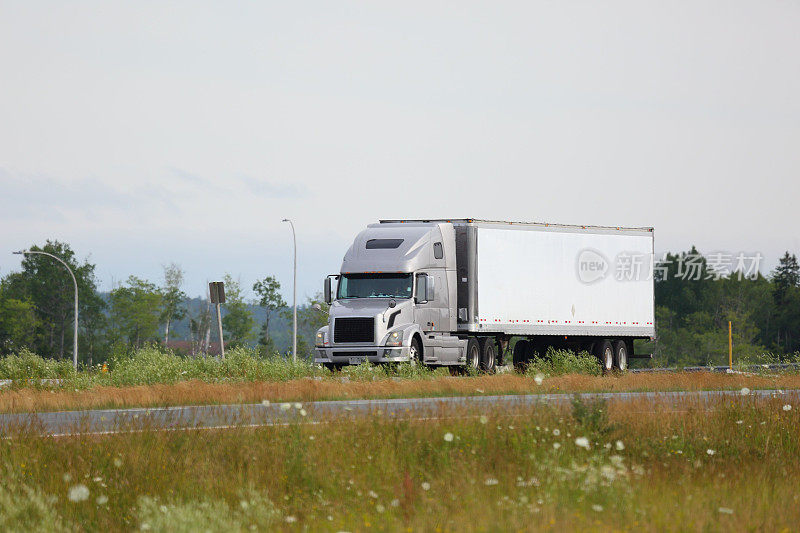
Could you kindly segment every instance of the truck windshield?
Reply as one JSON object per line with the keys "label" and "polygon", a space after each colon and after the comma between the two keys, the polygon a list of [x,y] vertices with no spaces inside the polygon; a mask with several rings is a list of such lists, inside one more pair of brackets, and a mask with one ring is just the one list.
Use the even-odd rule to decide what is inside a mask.
{"label": "truck windshield", "polygon": [[412,294],[412,274],[381,274],[373,273],[371,274],[345,274],[341,276],[339,281],[337,298],[341,299],[364,298],[410,298]]}

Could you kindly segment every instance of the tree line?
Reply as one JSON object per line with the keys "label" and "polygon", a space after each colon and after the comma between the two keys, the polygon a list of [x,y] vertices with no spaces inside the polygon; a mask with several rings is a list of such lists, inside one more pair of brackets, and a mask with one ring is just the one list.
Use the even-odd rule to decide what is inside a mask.
{"label": "tree line", "polygon": [[[137,349],[150,342],[178,348],[189,355],[207,354],[219,349],[215,311],[206,297],[198,307],[183,291],[184,273],[179,265],[172,263],[163,267],[163,278],[159,284],[132,275],[105,294],[98,291],[94,265],[87,260],[79,261],[68,244],[57,241],[49,241],[42,247],[32,246],[30,250],[47,252],[59,257],[69,265],[77,279],[79,296],[79,354],[82,364],[92,364],[107,360],[112,354]],[[58,359],[69,358],[73,341],[74,291],[70,275],[62,265],[47,256],[32,254],[24,256],[21,271],[9,273],[0,280],[0,355],[27,349],[44,356]],[[270,331],[270,318],[276,316],[289,317],[288,308],[280,293],[281,284],[271,275],[252,285],[256,300],[247,301],[244,289],[239,281],[227,273],[224,278],[226,296],[222,321],[226,347],[254,345],[265,355],[274,355],[277,350]],[[316,297],[298,307],[298,354],[311,357],[313,336],[317,328],[326,321],[327,306]],[[175,326],[178,322],[185,325],[184,339],[175,339]],[[256,324],[254,306],[260,307],[265,317],[260,325]]]}
{"label": "tree line", "polygon": [[[759,272],[747,277],[738,272],[722,275],[693,247],[690,251],[666,254],[655,268],[655,286],[657,342],[653,345],[656,365],[694,365],[727,363],[727,321],[733,324],[734,355],[738,358],[756,357],[769,352],[778,356],[800,352],[800,269],[796,256],[787,251],[767,278]],[[68,244],[51,240],[41,247],[30,247],[56,255],[70,265],[76,277],[79,291],[79,352],[83,364],[100,363],[115,353],[135,349],[151,342],[171,346],[179,340],[183,351],[192,356],[212,352],[217,338],[214,310],[208,300],[190,300],[182,289],[185,274],[177,264],[166,265],[160,284],[132,275],[107,293],[98,292],[94,263],[79,261]],[[71,358],[73,307],[72,279],[61,264],[43,255],[25,255],[20,272],[12,272],[0,279],[0,354],[14,353],[24,348],[49,358]],[[241,283],[228,274],[224,278],[226,294],[222,324],[227,345],[254,345],[266,356],[277,352],[269,322],[278,316],[285,324],[290,312],[280,293],[281,285],[273,276],[264,277],[251,286],[256,299],[248,301]],[[298,308],[298,355],[311,358],[315,330],[327,322],[328,308],[319,295]],[[691,257],[692,276],[681,271]],[[182,324],[182,339],[175,338],[175,324]],[[260,307],[259,324],[254,317]]]}

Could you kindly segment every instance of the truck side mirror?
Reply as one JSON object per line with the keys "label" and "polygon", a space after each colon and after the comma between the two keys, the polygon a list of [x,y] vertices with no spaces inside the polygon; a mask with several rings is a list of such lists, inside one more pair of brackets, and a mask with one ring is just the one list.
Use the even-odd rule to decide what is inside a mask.
{"label": "truck side mirror", "polygon": [[427,290],[429,278],[427,274],[418,274],[416,278],[417,285],[416,283],[415,303],[427,303],[428,299],[427,300],[428,288]]}
{"label": "truck side mirror", "polygon": [[324,300],[326,304],[330,305],[332,301],[331,281],[331,277],[326,277],[324,281]]}

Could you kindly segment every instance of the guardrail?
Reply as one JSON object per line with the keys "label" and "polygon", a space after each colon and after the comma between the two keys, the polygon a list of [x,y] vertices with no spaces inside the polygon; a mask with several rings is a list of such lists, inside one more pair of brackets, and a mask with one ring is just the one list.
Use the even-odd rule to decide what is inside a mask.
{"label": "guardrail", "polygon": [[[674,367],[652,368],[632,369],[628,370],[633,373],[673,372],[712,372],[727,373],[732,371],[728,366],[694,366],[692,367]],[[777,364],[758,364],[738,366],[734,366],[734,371],[784,370],[791,369],[800,369],[800,363],[779,363]]]}
{"label": "guardrail", "polygon": [[[63,379],[40,379],[39,382],[41,385],[45,385],[56,386],[61,385]],[[0,389],[10,387],[14,384],[14,380],[8,379],[2,379],[0,382]],[[16,381],[23,381],[29,383],[34,383],[38,380],[33,379]]]}

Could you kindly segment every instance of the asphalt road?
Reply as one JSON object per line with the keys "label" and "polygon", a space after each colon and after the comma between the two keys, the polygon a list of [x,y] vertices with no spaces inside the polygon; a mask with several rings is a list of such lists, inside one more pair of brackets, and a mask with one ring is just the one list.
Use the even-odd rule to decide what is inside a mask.
{"label": "asphalt road", "polygon": [[[535,394],[525,395],[483,396],[329,401],[301,403],[282,403],[185,406],[169,407],[0,414],[0,436],[11,437],[23,428],[41,435],[62,436],[80,434],[99,434],[157,430],[180,430],[281,425],[299,421],[312,422],[327,419],[331,416],[377,416],[401,418],[432,418],[453,416],[454,408],[467,408],[475,412],[493,412],[499,409],[543,405],[556,405],[569,403],[575,394]],[[725,398],[744,400],[761,400],[776,397],[800,409],[800,390],[754,390],[745,396],[739,391],[643,392],[600,393],[579,394],[583,399],[603,399],[616,402],[639,400],[651,401],[710,400]]]}

